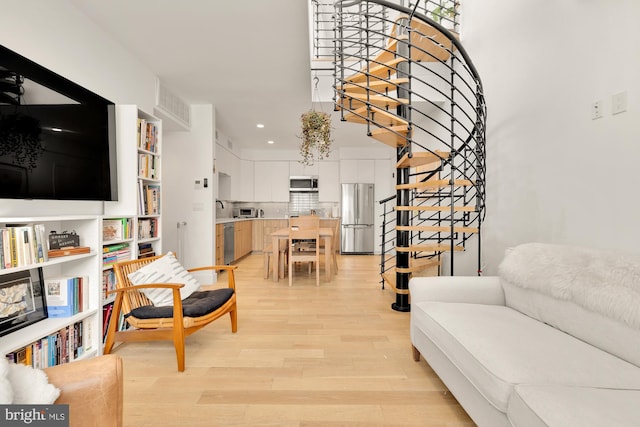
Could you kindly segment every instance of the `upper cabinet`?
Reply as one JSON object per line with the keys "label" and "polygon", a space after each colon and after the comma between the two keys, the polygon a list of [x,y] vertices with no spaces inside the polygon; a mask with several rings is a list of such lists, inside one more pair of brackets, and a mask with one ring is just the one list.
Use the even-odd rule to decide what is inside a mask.
{"label": "upper cabinet", "polygon": [[319,176],[319,163],[321,162],[316,162],[312,165],[305,165],[297,161],[289,161],[289,172],[290,176]]}
{"label": "upper cabinet", "polygon": [[320,202],[338,202],[340,199],[340,169],[338,161],[326,161],[317,162],[318,170],[318,183],[319,191],[318,198]]}
{"label": "upper cabinet", "polygon": [[358,160],[346,159],[344,160],[340,160],[340,183],[375,183],[375,160]]}
{"label": "upper cabinet", "polygon": [[289,202],[289,161],[256,161],[254,164],[254,201],[259,202]]}

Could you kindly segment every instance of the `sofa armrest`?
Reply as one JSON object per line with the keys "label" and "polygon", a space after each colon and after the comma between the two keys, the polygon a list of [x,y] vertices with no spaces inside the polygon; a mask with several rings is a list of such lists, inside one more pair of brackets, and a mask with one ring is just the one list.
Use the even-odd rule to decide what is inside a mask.
{"label": "sofa armrest", "polygon": [[412,303],[428,301],[471,303],[493,305],[505,305],[505,298],[503,289],[498,276],[437,276],[435,277],[415,277],[410,279],[409,284],[410,294]]}
{"label": "sofa armrest", "polygon": [[123,370],[121,357],[116,355],[103,355],[97,357],[51,367],[44,369],[50,383],[62,390],[55,404],[69,404],[70,427],[95,425],[119,427],[123,425]]}

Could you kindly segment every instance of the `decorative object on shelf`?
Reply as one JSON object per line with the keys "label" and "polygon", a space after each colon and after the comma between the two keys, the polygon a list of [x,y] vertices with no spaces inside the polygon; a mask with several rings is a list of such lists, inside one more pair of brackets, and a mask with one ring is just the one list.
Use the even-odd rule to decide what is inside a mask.
{"label": "decorative object on shelf", "polygon": [[3,275],[0,281],[0,337],[44,319],[48,318],[45,296],[43,289],[43,277],[42,268],[22,271]]}
{"label": "decorative object on shelf", "polygon": [[75,247],[67,247],[59,249],[49,250],[48,253],[48,257],[51,258],[66,256],[73,255],[77,255],[81,254],[90,253],[90,247],[82,246]]}
{"label": "decorative object on shelf", "polygon": [[[300,147],[300,153],[302,157],[301,163],[305,165],[312,165],[315,160],[321,160],[329,155],[332,141],[331,136],[331,115],[322,111],[316,111],[312,105],[312,109],[301,115],[301,119],[302,135],[298,136],[303,140]],[[314,77],[315,83],[315,91],[317,95],[317,85],[319,80],[317,76]]]}
{"label": "decorative object on shelf", "polygon": [[57,233],[52,230],[48,237],[49,247],[50,250],[59,249],[79,247],[80,243],[80,238],[75,231],[70,232],[64,231],[61,233]]}

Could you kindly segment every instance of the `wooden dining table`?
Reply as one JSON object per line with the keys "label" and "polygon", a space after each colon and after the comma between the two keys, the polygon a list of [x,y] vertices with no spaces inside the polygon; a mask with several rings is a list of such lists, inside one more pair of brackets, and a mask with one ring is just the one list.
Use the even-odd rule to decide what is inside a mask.
{"label": "wooden dining table", "polygon": [[[320,227],[319,232],[320,238],[324,240],[325,244],[325,276],[327,281],[331,281],[332,273],[332,260],[331,262],[333,244],[334,232],[332,228],[328,227]],[[289,227],[279,229],[272,233],[271,234],[273,248],[279,248],[280,240],[289,240]],[[279,266],[279,251],[275,250],[273,253],[273,266]],[[278,268],[273,268],[273,281],[278,281]]]}

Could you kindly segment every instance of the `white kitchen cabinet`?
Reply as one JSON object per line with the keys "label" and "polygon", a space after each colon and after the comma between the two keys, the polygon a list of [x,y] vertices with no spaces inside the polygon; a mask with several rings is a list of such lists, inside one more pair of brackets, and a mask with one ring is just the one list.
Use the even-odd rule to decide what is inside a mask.
{"label": "white kitchen cabinet", "polygon": [[289,161],[289,172],[290,176],[319,176],[319,164],[323,162],[316,162],[312,165],[305,165],[297,161]]}
{"label": "white kitchen cabinet", "polygon": [[340,183],[375,183],[375,173],[374,169],[375,165],[375,160],[353,159],[340,160]]}
{"label": "white kitchen cabinet", "polygon": [[237,173],[239,182],[239,192],[237,196],[236,200],[241,201],[247,201],[249,202],[254,201],[254,162],[249,160],[240,160],[240,166],[239,173]]}
{"label": "white kitchen cabinet", "polygon": [[318,196],[320,202],[339,202],[340,198],[340,169],[339,162],[335,161],[322,161],[318,163],[318,185],[319,189]]}
{"label": "white kitchen cabinet", "polygon": [[289,202],[289,161],[256,161],[254,164],[254,201],[259,202]]}

